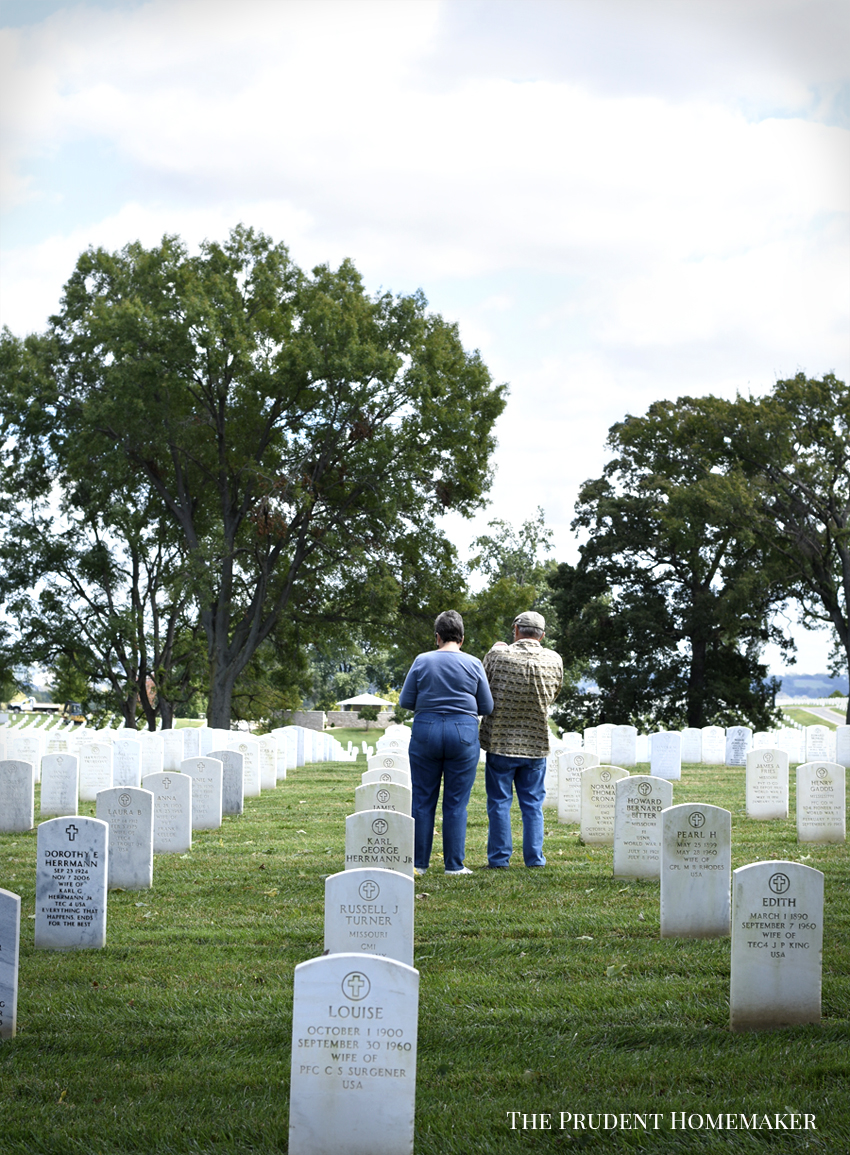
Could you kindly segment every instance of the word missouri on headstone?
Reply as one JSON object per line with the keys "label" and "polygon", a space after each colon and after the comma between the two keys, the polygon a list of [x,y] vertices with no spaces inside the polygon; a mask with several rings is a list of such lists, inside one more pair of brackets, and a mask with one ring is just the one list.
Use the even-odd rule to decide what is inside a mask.
{"label": "word missouri on headstone", "polygon": [[344,870],[325,879],[324,946],[326,952],[335,953],[355,952],[394,959],[413,966],[414,883],[412,879],[398,872],[379,869]]}

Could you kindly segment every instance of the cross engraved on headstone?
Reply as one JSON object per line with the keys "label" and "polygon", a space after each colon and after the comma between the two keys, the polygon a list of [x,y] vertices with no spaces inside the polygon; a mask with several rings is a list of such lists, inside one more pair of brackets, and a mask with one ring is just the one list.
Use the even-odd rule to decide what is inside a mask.
{"label": "cross engraved on headstone", "polygon": [[126,793],[122,793],[119,797],[119,801],[122,806],[128,806],[131,800],[131,796]]}
{"label": "cross engraved on headstone", "polygon": [[374,881],[370,879],[363,882],[359,888],[359,892],[362,898],[367,901],[371,901],[378,897],[380,890],[378,886]]}
{"label": "cross engraved on headstone", "polygon": [[68,835],[69,841],[74,841],[75,837],[78,832],[78,828],[72,824],[67,827],[65,832]]}
{"label": "cross engraved on headstone", "polygon": [[693,812],[688,819],[690,825],[695,829],[702,827],[705,823],[705,816],[700,812]]}
{"label": "cross engraved on headstone", "polygon": [[388,782],[392,780],[390,775],[386,774],[382,774],[380,779],[381,781]]}
{"label": "cross engraved on headstone", "polygon": [[388,822],[384,819],[377,819],[373,821],[372,826],[373,832],[377,835],[385,835],[388,829]]}
{"label": "cross engraved on headstone", "polygon": [[353,1001],[360,1001],[368,995],[371,985],[367,977],[359,972],[351,972],[344,979],[342,983],[342,989],[345,996]]}
{"label": "cross engraved on headstone", "polygon": [[168,790],[171,786],[171,779],[167,777],[162,779],[162,784],[164,789]]}
{"label": "cross engraved on headstone", "polygon": [[780,872],[778,872],[770,877],[768,884],[771,890],[777,894],[782,894],[790,887],[790,881],[787,875]]}
{"label": "cross engraved on headstone", "polygon": [[645,797],[649,795],[652,791],[652,784],[645,782],[643,782],[638,785],[638,791],[641,795]]}

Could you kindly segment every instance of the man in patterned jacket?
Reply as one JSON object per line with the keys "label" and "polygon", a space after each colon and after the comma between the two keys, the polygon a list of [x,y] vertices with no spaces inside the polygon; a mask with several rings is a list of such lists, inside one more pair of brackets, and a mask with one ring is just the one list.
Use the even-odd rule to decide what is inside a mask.
{"label": "man in patterned jacket", "polygon": [[545,796],[546,761],[549,751],[548,711],[562,685],[563,667],[559,654],[540,645],[546,628],[543,615],[529,611],[516,616],[513,623],[514,643],[497,642],[484,657],[483,662],[494,701],[494,711],[481,722],[480,745],[487,753],[485,773],[489,827],[487,854],[489,868],[507,868],[512,853],[511,808],[515,788],[523,823],[523,856],[526,867],[545,866],[543,851],[543,803]]}

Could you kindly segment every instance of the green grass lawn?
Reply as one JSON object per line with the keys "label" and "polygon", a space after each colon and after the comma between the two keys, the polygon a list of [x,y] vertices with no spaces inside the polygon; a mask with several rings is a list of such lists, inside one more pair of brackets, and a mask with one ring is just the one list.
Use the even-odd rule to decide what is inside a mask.
{"label": "green grass lawn", "polygon": [[831,729],[835,730],[840,723],[835,721],[831,721],[811,712],[805,708],[799,707],[789,708],[783,707],[782,713],[793,722],[799,723],[805,726],[812,725],[821,725]]}
{"label": "green grass lawn", "polygon": [[[794,821],[754,822],[744,816],[743,771],[721,767],[689,767],[674,788],[674,802],[705,801],[730,808],[733,825],[733,868],[758,859],[801,860],[825,873],[826,898],[822,1025],[735,1036],[728,1029],[729,940],[660,940],[658,884],[612,879],[612,848],[581,846],[575,827],[558,826],[554,810],[547,811],[546,867],[445,877],[438,859],[416,885],[416,964],[421,974],[416,1155],[513,1154],[529,1151],[668,1152],[849,1152],[850,1146],[850,873],[846,846],[797,846]],[[197,834],[190,855],[156,857],[152,891],[110,893],[106,949],[64,954],[33,950],[36,834],[0,835],[0,884],[23,896],[18,1037],[0,1045],[0,1151],[5,1155],[112,1155],[133,1152],[179,1155],[286,1152],[293,967],[322,953],[324,877],[344,867],[344,825],[365,761],[303,767],[214,832]],[[670,1112],[773,1114],[791,1111],[816,1115],[816,1132],[670,1130]],[[560,1113],[663,1114],[659,1129],[560,1130]],[[476,869],[485,861],[486,817],[482,774],[471,801],[467,862]],[[550,1113],[553,1130],[511,1129],[509,1112]]]}

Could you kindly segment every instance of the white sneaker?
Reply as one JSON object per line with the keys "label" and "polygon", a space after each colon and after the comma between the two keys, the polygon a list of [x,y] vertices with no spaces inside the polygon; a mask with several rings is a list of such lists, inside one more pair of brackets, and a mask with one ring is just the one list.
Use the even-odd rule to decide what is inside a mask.
{"label": "white sneaker", "polygon": [[474,871],[464,866],[457,870],[445,870],[445,875],[471,875]]}
{"label": "white sneaker", "polygon": [[428,868],[422,869],[414,867],[414,874],[417,876],[423,876]]}

